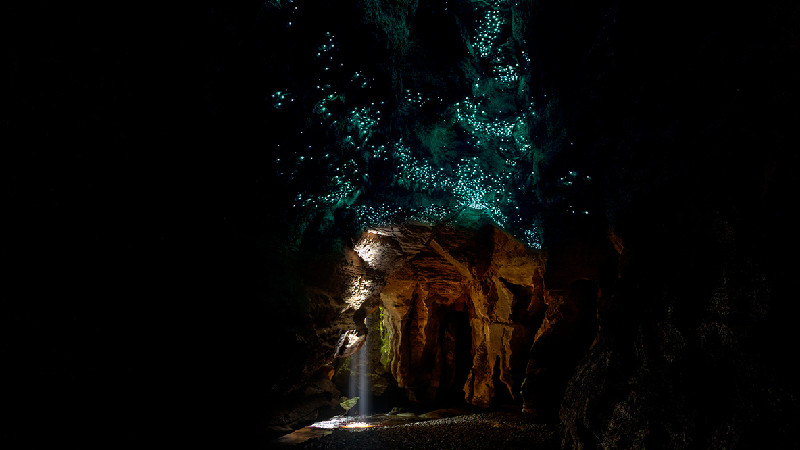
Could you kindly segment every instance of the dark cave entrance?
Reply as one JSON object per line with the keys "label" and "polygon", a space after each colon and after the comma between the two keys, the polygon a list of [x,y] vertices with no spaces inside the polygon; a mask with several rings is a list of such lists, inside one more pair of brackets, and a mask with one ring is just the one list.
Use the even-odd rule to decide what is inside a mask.
{"label": "dark cave entrance", "polygon": [[441,376],[439,386],[436,393],[435,404],[444,406],[464,404],[464,392],[463,387],[468,377],[472,362],[471,342],[472,340],[468,314],[464,311],[449,310],[440,314],[442,321],[439,338],[440,345],[439,352],[443,355],[452,355],[452,359],[440,358]]}

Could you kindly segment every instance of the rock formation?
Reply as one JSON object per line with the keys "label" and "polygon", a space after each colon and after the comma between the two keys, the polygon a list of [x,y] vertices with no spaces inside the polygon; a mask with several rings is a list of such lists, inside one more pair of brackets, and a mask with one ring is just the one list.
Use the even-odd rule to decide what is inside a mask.
{"label": "rock formation", "polygon": [[[380,397],[389,385],[402,390],[409,401],[427,404],[467,404],[476,406],[517,405],[547,420],[554,418],[567,382],[597,334],[597,315],[604,264],[614,266],[617,256],[609,242],[597,249],[586,244],[571,245],[571,250],[562,252],[550,268],[544,253],[532,250],[490,223],[480,227],[431,226],[409,223],[367,230],[344,249],[344,257],[325,284],[339,294],[319,295],[320,299],[340,298],[323,302],[322,312],[336,306],[338,313],[325,313],[328,335],[327,358],[319,358],[317,365],[333,363],[338,367],[335,381],[343,393],[347,387],[347,378],[355,375],[349,361],[335,363],[332,358],[348,358],[366,344],[370,368],[371,394]],[[334,329],[340,330],[333,346]],[[553,287],[546,285],[546,273]]]}
{"label": "rock formation", "polygon": [[[479,406],[490,406],[497,397],[504,402],[518,402],[530,345],[545,311],[543,278],[545,259],[543,253],[532,251],[506,233],[491,225],[472,229],[449,226],[434,227],[408,223],[400,226],[368,230],[357,239],[334,276],[341,295],[339,319],[330,325],[339,327],[340,335],[336,347],[329,356],[348,357],[365,343],[367,331],[365,319],[369,314],[383,321],[384,336],[376,336],[374,324],[372,342],[385,341],[383,360],[387,363],[387,371],[399,388],[405,389],[410,400],[424,402],[463,402]],[[379,306],[381,315],[374,314]],[[381,359],[373,356],[376,364]]]}
{"label": "rock formation", "polygon": [[460,394],[468,404],[488,407],[501,389],[509,400],[516,398],[522,375],[518,369],[525,362],[532,335],[539,326],[533,319],[544,310],[542,277],[545,261],[541,254],[533,253],[511,237],[494,227],[474,231],[439,227],[433,232],[430,240],[423,249],[389,277],[380,296],[384,310],[390,348],[391,372],[400,387],[407,388],[412,399],[423,401],[450,399]]}

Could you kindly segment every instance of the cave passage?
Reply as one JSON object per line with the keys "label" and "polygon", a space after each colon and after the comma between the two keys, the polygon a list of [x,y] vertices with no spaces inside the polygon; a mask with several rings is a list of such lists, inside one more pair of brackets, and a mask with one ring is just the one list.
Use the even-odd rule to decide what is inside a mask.
{"label": "cave passage", "polygon": [[368,415],[373,412],[386,413],[398,406],[420,410],[451,407],[521,410],[526,400],[522,391],[523,381],[528,386],[526,410],[550,413],[560,402],[559,394],[582,352],[586,350],[598,328],[593,321],[596,297],[545,289],[543,276],[546,258],[540,251],[530,249],[507,233],[488,223],[470,228],[405,223],[399,225],[365,231],[354,243],[348,264],[352,283],[370,288],[348,290],[359,301],[344,301],[349,305],[358,305],[352,316],[365,327],[343,333],[353,337],[350,350],[342,350],[334,378],[341,391],[347,393],[349,414]]}

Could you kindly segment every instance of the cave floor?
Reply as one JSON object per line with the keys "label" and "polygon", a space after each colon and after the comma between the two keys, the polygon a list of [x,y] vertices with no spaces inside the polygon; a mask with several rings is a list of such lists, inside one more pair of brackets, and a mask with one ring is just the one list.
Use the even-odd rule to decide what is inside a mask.
{"label": "cave floor", "polygon": [[358,449],[381,448],[406,449],[437,448],[469,449],[500,448],[520,448],[555,449],[560,448],[560,428],[558,424],[534,423],[531,418],[519,413],[503,412],[468,413],[460,414],[449,411],[436,411],[418,416],[414,415],[375,415],[360,419],[372,426],[363,428],[340,428],[326,429],[307,427],[275,441],[276,446],[309,449]]}

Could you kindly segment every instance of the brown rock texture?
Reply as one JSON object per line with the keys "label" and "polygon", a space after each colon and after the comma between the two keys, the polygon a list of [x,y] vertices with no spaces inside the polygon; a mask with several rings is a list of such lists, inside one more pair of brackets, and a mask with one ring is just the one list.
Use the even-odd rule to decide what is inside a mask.
{"label": "brown rock texture", "polygon": [[477,230],[459,230],[447,227],[436,227],[425,247],[389,276],[380,297],[385,313],[385,322],[390,348],[391,372],[400,387],[408,389],[410,399],[420,401],[453,400],[455,396],[462,396],[467,403],[487,407],[499,396],[504,399],[514,399],[522,380],[520,368],[524,366],[531,339],[538,326],[532,319],[544,310],[542,276],[544,269],[544,256],[531,251],[496,227],[487,227]]}
{"label": "brown rock texture", "polygon": [[[482,407],[515,404],[544,416],[555,416],[567,382],[597,334],[596,315],[599,291],[596,271],[571,272],[572,259],[592,268],[599,250],[579,245],[566,261],[562,256],[551,269],[544,253],[530,249],[494,225],[466,227],[432,226],[409,222],[364,231],[344,248],[339,260],[309,271],[316,274],[309,292],[312,329],[305,337],[314,353],[307,357],[303,373],[312,374],[319,370],[329,373],[328,364],[338,368],[333,380],[341,392],[349,396],[348,379],[355,369],[343,360],[367,345],[372,396],[381,396],[390,385],[395,396],[398,388],[410,401],[432,404],[469,404]],[[298,393],[309,385],[310,376],[296,380]]]}

